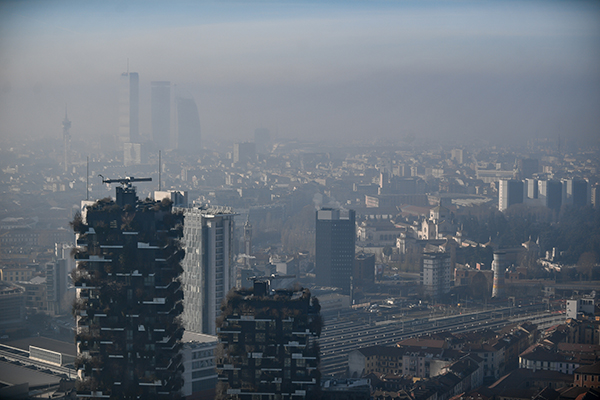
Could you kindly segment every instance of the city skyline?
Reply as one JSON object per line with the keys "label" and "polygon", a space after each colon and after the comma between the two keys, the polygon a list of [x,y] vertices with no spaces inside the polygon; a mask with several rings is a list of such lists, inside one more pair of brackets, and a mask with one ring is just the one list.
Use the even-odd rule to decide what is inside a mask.
{"label": "city skyline", "polygon": [[150,103],[150,81],[168,80],[189,91],[197,103],[204,137],[248,141],[256,128],[267,127],[276,137],[336,140],[369,137],[379,140],[425,138],[464,141],[480,138],[493,144],[559,136],[597,142],[600,83],[596,72],[600,64],[598,19],[600,8],[593,2],[560,3],[390,2],[322,3],[276,3],[272,2],[151,5],[139,2],[78,5],[60,1],[43,3],[25,2],[3,3],[0,87],[1,138],[59,136],[63,104],[69,104],[70,118],[78,124],[72,136],[87,139],[115,135],[118,127],[118,77],[129,59],[130,69],[140,73],[140,136],[151,138]]}

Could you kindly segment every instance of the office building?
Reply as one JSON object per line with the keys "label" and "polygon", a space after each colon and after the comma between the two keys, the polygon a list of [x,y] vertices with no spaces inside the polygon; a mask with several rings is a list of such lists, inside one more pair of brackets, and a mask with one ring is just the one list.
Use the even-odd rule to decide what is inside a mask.
{"label": "office building", "polygon": [[121,74],[119,92],[119,118],[118,141],[121,148],[126,143],[139,143],[139,77],[138,73],[132,72],[126,72]]}
{"label": "office building", "polygon": [[264,399],[305,399],[314,398],[320,384],[318,335],[320,336],[322,325],[319,302],[312,297],[308,289],[274,291],[270,289],[270,277],[255,278],[253,288],[244,290],[232,290],[223,306],[223,311],[218,323],[217,370],[220,382],[217,388],[217,398],[248,400],[259,398]]}
{"label": "office building", "polygon": [[504,296],[505,288],[505,274],[507,265],[506,260],[506,253],[504,252],[498,251],[493,254],[492,268],[493,274],[493,280],[492,297],[500,298]]}
{"label": "office building", "polygon": [[170,201],[139,200],[131,183],[141,179],[128,178],[119,180],[105,180],[106,184],[120,182],[123,186],[116,189],[116,201],[105,198],[85,207],[81,215],[74,218],[73,227],[77,235],[76,268],[72,274],[73,283],[77,289],[77,297],[73,307],[77,325],[75,340],[77,347],[77,392],[79,397],[108,398],[140,398],[169,399],[180,398],[182,361],[179,355],[183,328],[178,320],[183,308],[183,294],[179,280],[182,269],[180,262],[184,255],[179,240],[182,234],[183,214],[172,214]]}
{"label": "office building", "polygon": [[511,205],[523,203],[524,197],[524,185],[522,181],[512,180],[505,180],[503,179],[499,181],[499,211],[504,211],[508,209]]}
{"label": "office building", "polygon": [[355,255],[355,260],[353,278],[353,285],[357,287],[363,287],[374,284],[375,280],[375,254],[371,253],[366,253],[362,252]]}
{"label": "office building", "polygon": [[351,280],[354,266],[356,233],[355,220],[355,210],[323,208],[316,212],[316,238],[315,249],[316,271],[316,281],[318,286],[341,288],[343,294],[350,295]]}
{"label": "office building", "polygon": [[450,291],[452,272],[450,254],[446,253],[424,253],[422,261],[421,280],[425,295],[429,296],[433,299],[437,299]]}
{"label": "office building", "polygon": [[64,298],[67,291],[67,259],[60,259],[52,262],[46,263],[46,288],[47,310],[48,314],[53,315],[59,315],[65,313],[69,310],[68,302]]}
{"label": "office building", "polygon": [[183,273],[181,279],[184,295],[184,309],[182,317],[185,329],[192,332],[214,335],[216,331],[215,321],[220,313],[220,306],[227,293],[235,284],[232,268],[233,262],[233,250],[234,214],[230,208],[175,208],[175,212],[180,212],[184,215],[185,221],[182,244],[185,250],[185,256],[183,262]]}
{"label": "office building", "polygon": [[171,84],[167,81],[151,81],[151,118],[152,138],[155,145],[158,149],[164,150],[170,148],[171,132]]}
{"label": "office building", "polygon": [[192,97],[176,97],[176,108],[177,116],[176,120],[177,126],[177,149],[181,152],[188,154],[196,154],[200,152],[201,148],[201,128],[197,105]]}

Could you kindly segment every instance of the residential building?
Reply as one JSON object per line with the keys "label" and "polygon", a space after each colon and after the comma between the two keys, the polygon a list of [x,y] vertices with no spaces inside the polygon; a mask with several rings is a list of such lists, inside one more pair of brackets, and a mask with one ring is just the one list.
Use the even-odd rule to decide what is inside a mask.
{"label": "residential building", "polygon": [[574,382],[574,386],[592,388],[600,388],[600,362],[597,362],[592,365],[588,365],[577,368],[574,372],[575,377]]}
{"label": "residential building", "polygon": [[437,299],[450,291],[451,279],[452,279],[451,262],[450,254],[438,252],[435,253],[429,252],[423,254],[422,260],[421,277],[421,283],[423,287],[424,294],[433,298]]}
{"label": "residential building", "polygon": [[171,213],[171,201],[139,200],[131,183],[137,181],[133,178],[106,180],[105,183],[120,183],[124,186],[116,189],[116,201],[103,199],[87,206],[81,216],[76,216],[72,224],[77,235],[76,268],[72,276],[78,294],[73,307],[77,325],[75,340],[77,345],[77,392],[80,397],[140,398],[179,399],[182,384],[181,371],[180,340],[184,332],[178,318],[183,308],[183,294],[179,280],[182,269],[180,262],[184,255],[179,240],[182,235],[183,215]]}
{"label": "residential building", "polygon": [[256,153],[255,144],[252,142],[242,142],[238,143],[234,143],[233,154],[233,162],[234,166],[244,166],[251,163],[255,162],[256,158]]}
{"label": "residential building", "polygon": [[316,298],[312,298],[309,289],[271,291],[270,286],[270,276],[263,279],[255,278],[253,289],[242,290],[232,289],[222,307],[222,313],[218,321],[217,369],[220,383],[217,387],[217,399],[231,399],[248,400],[256,398],[270,398],[293,399],[314,398],[320,384],[320,374],[318,370],[319,351],[317,339],[321,332],[322,322],[319,303]]}
{"label": "residential building", "polygon": [[230,208],[220,207],[199,207],[183,208],[175,207],[173,211],[184,214],[185,220],[182,243],[185,250],[185,256],[182,263],[183,271],[181,278],[184,296],[184,309],[182,317],[185,329],[192,332],[214,335],[216,331],[215,321],[220,312],[220,305],[228,291],[235,286],[235,281],[232,268],[233,262],[233,249],[234,213]]}
{"label": "residential building", "polygon": [[499,182],[499,211],[504,211],[508,209],[511,205],[523,203],[524,197],[524,185],[522,181],[501,179]]}
{"label": "residential building", "polygon": [[187,331],[183,334],[182,341],[183,345],[182,350],[184,370],[183,375],[184,384],[181,393],[184,398],[188,400],[210,400],[214,399],[218,376],[215,367],[215,351],[218,341],[216,336],[201,334]]}
{"label": "residential building", "polygon": [[337,287],[341,289],[343,294],[350,294],[351,280],[354,266],[356,231],[354,210],[344,210],[329,208],[322,208],[316,212],[316,241],[315,245],[316,279],[318,286]]}

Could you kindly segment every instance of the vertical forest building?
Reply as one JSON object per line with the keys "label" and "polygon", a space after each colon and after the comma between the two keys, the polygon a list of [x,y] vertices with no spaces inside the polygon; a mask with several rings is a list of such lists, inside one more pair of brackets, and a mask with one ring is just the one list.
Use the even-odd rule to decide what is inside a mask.
{"label": "vertical forest building", "polygon": [[322,322],[320,314],[320,306],[316,298],[312,298],[308,289],[270,291],[270,277],[254,278],[254,285],[252,289],[232,289],[222,307],[222,313],[217,322],[219,343],[217,347],[217,371],[219,375],[219,382],[217,386],[217,399],[237,399],[241,400],[268,399],[297,399],[314,398],[320,387],[319,356],[319,348],[317,338],[321,334]]}
{"label": "vertical forest building", "polygon": [[77,297],[73,309],[77,324],[76,340],[77,350],[76,366],[78,375],[77,392],[79,398],[144,399],[168,399],[180,397],[183,367],[180,353],[183,330],[179,317],[183,308],[179,277],[182,271],[180,263],[184,255],[178,239],[182,236],[183,215],[172,213],[170,200],[159,202],[150,200],[140,201],[131,182],[136,181],[133,177],[120,180],[105,180],[106,184],[118,182],[116,201],[106,198],[87,206],[81,215],[76,216],[72,224],[77,234],[76,268],[71,274],[77,290]]}

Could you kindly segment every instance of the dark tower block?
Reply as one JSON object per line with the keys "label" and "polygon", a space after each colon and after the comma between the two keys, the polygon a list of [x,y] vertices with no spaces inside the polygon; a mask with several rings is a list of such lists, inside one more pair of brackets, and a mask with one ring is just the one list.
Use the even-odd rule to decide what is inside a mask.
{"label": "dark tower block", "polygon": [[184,255],[179,242],[182,235],[183,215],[171,213],[171,201],[154,202],[150,200],[140,201],[131,182],[150,179],[127,178],[118,180],[103,180],[107,183],[121,183],[123,187],[118,187],[116,202],[109,199],[100,200],[84,209],[82,215],[76,216],[72,224],[77,236],[76,268],[72,274],[73,282],[77,289],[77,296],[73,309],[77,324],[76,340],[77,348],[76,366],[78,377],[76,389],[80,397],[123,399],[178,399],[182,381],[181,373],[183,368],[180,352],[183,330],[179,317],[183,308],[179,277],[182,271],[180,262]]}

